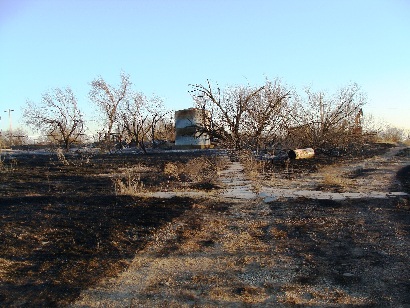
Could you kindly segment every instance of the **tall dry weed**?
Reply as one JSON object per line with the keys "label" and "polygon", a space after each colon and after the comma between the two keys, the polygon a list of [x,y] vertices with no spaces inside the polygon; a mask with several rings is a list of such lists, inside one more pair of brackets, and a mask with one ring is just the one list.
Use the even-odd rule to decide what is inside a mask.
{"label": "tall dry weed", "polygon": [[210,159],[206,157],[197,157],[187,162],[187,163],[184,167],[184,173],[191,181],[196,182],[212,182],[217,174],[217,165],[215,162],[216,158],[214,159]]}
{"label": "tall dry weed", "polygon": [[123,179],[118,178],[113,180],[115,193],[118,195],[135,195],[144,191],[144,184],[141,180],[140,175],[134,175],[131,173],[127,173],[126,177],[127,178]]}
{"label": "tall dry weed", "polygon": [[260,175],[265,173],[265,161],[258,160],[255,156],[251,151],[245,151],[241,152],[239,157],[241,163],[244,167],[246,173],[249,178],[253,180],[257,180],[258,179]]}
{"label": "tall dry weed", "polygon": [[170,179],[173,178],[180,180],[180,175],[182,171],[183,168],[181,164],[177,164],[172,162],[169,162],[165,164],[163,173],[168,176]]}
{"label": "tall dry weed", "polygon": [[132,168],[120,169],[120,171],[124,170],[123,176],[121,178],[117,178],[113,179],[114,188],[116,195],[137,195],[142,192],[146,190],[145,186],[141,178],[141,173],[147,171],[147,167],[141,164],[138,164]]}
{"label": "tall dry weed", "polygon": [[213,156],[211,157],[197,157],[190,160],[185,164],[169,162],[164,167],[164,174],[168,175],[170,179],[174,179],[180,181],[184,180],[186,181],[202,183],[207,182],[211,183],[216,179],[220,171],[226,167],[226,162],[218,156]]}

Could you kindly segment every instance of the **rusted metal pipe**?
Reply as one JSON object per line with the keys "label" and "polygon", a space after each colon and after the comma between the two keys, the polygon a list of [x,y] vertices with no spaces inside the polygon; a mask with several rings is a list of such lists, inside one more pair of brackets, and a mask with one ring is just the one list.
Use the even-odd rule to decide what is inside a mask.
{"label": "rusted metal pipe", "polygon": [[291,159],[304,159],[313,158],[315,154],[314,150],[311,148],[306,148],[304,149],[299,149],[289,150],[288,153],[288,157]]}

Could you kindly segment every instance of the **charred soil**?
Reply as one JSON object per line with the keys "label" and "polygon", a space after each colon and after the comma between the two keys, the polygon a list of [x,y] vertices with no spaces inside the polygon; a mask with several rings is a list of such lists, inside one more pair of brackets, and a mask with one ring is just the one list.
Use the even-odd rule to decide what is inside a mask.
{"label": "charred soil", "polygon": [[39,307],[62,306],[74,300],[82,290],[87,288],[106,276],[114,276],[126,267],[128,262],[147,242],[154,231],[192,207],[193,200],[186,198],[158,199],[119,195],[115,193],[113,180],[125,178],[123,170],[131,169],[137,165],[143,165],[145,171],[138,174],[139,181],[146,181],[146,187],[154,186],[177,187],[181,182],[171,183],[168,176],[162,172],[164,164],[171,162],[182,164],[198,156],[209,155],[202,151],[191,153],[168,153],[144,155],[120,154],[104,154],[100,155],[82,154],[57,155],[53,153],[47,154],[9,154],[2,157],[0,189],[0,236],[2,245],[0,247],[0,306],[24,306]]}
{"label": "charred soil", "polygon": [[[63,157],[55,154],[11,154],[2,158],[0,188],[0,306],[25,307],[51,307],[72,305],[83,292],[97,286],[111,292],[120,287],[123,273],[135,270],[133,278],[143,277],[136,293],[130,293],[125,306],[264,306],[316,306],[405,307],[410,304],[409,248],[410,244],[410,210],[408,197],[336,201],[332,200],[281,199],[266,203],[259,200],[229,202],[225,200],[196,199],[177,197],[167,199],[147,198],[117,193],[116,181],[136,181],[139,186],[132,186],[145,191],[194,189],[209,192],[221,188],[217,181],[207,181],[195,174],[196,179],[176,169],[200,158],[214,160],[218,152],[194,151],[190,152],[166,152],[147,155],[125,154],[67,154]],[[341,157],[322,155],[312,160],[292,162],[292,174],[283,161],[270,162],[270,169],[284,178],[296,178],[339,162],[354,162],[385,153],[389,145],[378,145],[367,151]],[[397,172],[398,183],[391,183],[409,192],[410,167],[406,166]],[[354,179],[368,176],[369,170],[364,169],[350,175]],[[108,299],[89,306],[114,305],[119,303]],[[408,153],[404,151],[397,154],[408,158]]]}

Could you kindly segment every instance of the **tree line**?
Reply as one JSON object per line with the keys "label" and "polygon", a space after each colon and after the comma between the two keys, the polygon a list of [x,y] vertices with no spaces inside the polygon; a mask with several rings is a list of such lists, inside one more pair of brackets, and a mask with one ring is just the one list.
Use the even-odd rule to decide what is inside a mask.
{"label": "tree line", "polygon": [[[204,123],[203,132],[209,134],[213,140],[217,140],[225,147],[239,149],[245,148],[255,150],[280,146],[289,148],[302,147],[325,148],[342,147],[363,142],[363,107],[366,102],[366,97],[357,84],[353,83],[342,88],[333,94],[307,89],[301,94],[278,79],[272,80],[265,79],[264,84],[258,86],[244,85],[229,86],[223,89],[208,80],[203,84],[188,84],[194,107],[204,110],[204,116],[208,117]],[[101,147],[109,148],[116,144],[132,143],[146,152],[146,146],[156,146],[158,140],[171,140],[175,138],[174,134],[173,111],[166,109],[161,98],[155,96],[149,97],[135,90],[128,74],[121,73],[119,86],[109,85],[101,76],[90,82],[89,100],[98,108],[101,124],[98,141]],[[27,125],[47,135],[49,139],[60,143],[68,150],[73,143],[81,141],[86,129],[86,120],[78,105],[77,100],[72,90],[68,87],[62,89],[58,88],[50,92],[44,93],[40,104],[28,100],[24,112],[24,118]]]}
{"label": "tree line", "polygon": [[228,147],[238,149],[247,148],[255,150],[270,147],[280,146],[289,148],[302,147],[326,148],[346,146],[351,143],[360,141],[363,136],[362,118],[363,114],[362,108],[366,102],[366,97],[361,91],[358,85],[354,83],[341,89],[337,93],[330,95],[323,92],[314,92],[310,89],[306,89],[304,95],[300,95],[293,89],[285,84],[279,78],[272,81],[266,80],[264,85],[255,87],[249,86],[233,86],[222,90],[208,80],[205,85],[199,84],[191,85],[191,92],[197,107],[210,111],[207,130],[210,135],[222,139]]}
{"label": "tree line", "polygon": [[[95,79],[90,83],[89,100],[97,107],[101,124],[97,133],[99,145],[105,149],[109,149],[114,145],[120,145],[132,143],[140,147],[145,153],[147,142],[155,144],[156,140],[160,140],[172,138],[171,111],[165,109],[162,99],[155,97],[148,97],[142,93],[134,90],[129,75],[122,73],[120,77],[121,81],[118,86],[109,85],[101,76]],[[81,142],[86,130],[86,120],[70,87],[68,87],[63,89],[58,88],[42,95],[42,99],[40,103],[28,101],[24,110],[24,118],[27,125],[33,129],[40,131],[50,139],[64,146],[68,150],[72,144]]]}

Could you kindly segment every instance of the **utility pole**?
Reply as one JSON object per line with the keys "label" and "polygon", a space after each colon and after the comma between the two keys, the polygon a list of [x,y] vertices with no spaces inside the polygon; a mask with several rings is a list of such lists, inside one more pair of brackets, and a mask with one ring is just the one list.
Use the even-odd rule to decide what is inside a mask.
{"label": "utility pole", "polygon": [[323,134],[324,124],[324,107],[322,99],[322,93],[319,93],[319,97],[320,111],[320,128],[321,134]]}
{"label": "utility pole", "polygon": [[8,112],[9,122],[9,137],[10,145],[12,145],[12,123],[11,112],[15,111],[12,109],[7,109],[9,110],[5,110],[4,112]]}

